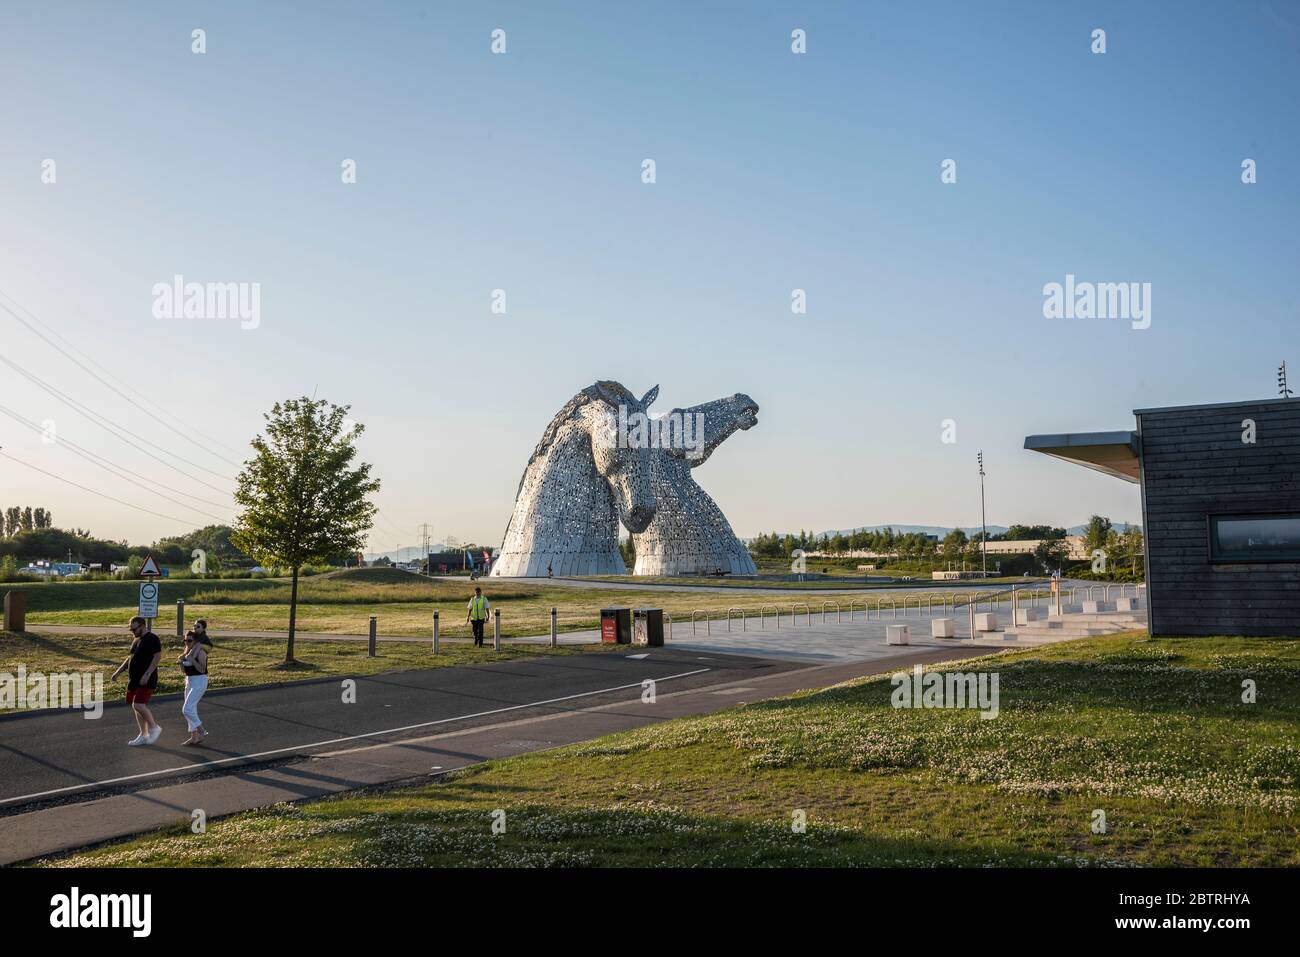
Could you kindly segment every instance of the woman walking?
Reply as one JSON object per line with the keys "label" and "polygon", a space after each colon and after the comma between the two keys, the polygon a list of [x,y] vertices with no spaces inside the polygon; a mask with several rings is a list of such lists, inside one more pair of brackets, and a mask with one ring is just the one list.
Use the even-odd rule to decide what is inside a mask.
{"label": "woman walking", "polygon": [[178,660],[186,676],[184,701],[182,712],[186,719],[190,737],[181,744],[188,746],[198,745],[208,734],[198,715],[198,703],[207,689],[208,681],[208,653],[204,646],[211,647],[212,643],[208,637],[206,620],[199,619],[185,637],[184,651]]}

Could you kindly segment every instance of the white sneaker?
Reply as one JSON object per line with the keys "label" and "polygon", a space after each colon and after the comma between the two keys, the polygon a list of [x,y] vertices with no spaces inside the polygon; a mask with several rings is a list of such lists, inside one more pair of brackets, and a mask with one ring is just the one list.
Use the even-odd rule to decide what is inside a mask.
{"label": "white sneaker", "polygon": [[162,730],[161,725],[156,725],[145,739],[145,743],[152,745],[157,741],[161,734]]}
{"label": "white sneaker", "polygon": [[146,745],[148,742],[146,738],[143,734],[138,734],[136,737],[127,742],[127,746],[136,747]]}

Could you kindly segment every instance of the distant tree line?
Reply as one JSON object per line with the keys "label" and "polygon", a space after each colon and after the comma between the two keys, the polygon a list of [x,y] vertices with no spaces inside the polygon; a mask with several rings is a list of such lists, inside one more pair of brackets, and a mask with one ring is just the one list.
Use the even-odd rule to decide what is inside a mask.
{"label": "distant tree line", "polygon": [[0,523],[0,537],[12,537],[22,532],[53,528],[52,512],[42,507],[18,506],[4,508],[2,519]]}
{"label": "distant tree line", "polygon": [[[1059,569],[1092,577],[1142,577],[1143,546],[1142,531],[1138,526],[1129,526],[1122,533],[1115,529],[1107,517],[1093,515],[1084,530],[1083,543],[1090,558],[1084,561],[1070,560],[1067,529],[1055,526],[1014,524],[1001,533],[989,533],[988,541],[1039,541],[1031,556],[996,556],[1006,573],[1051,572]],[[806,532],[780,534],[773,532],[759,535],[749,543],[750,552],[757,559],[793,559],[796,549],[805,553],[818,552],[833,556],[865,551],[894,556],[904,562],[928,563],[933,566],[979,565],[983,532],[970,535],[960,528],[952,529],[940,542],[923,533],[900,533],[890,528],[820,535]],[[1106,570],[1092,573],[1092,557],[1098,550],[1106,555]]]}
{"label": "distant tree line", "polygon": [[35,525],[38,513],[46,523],[50,520],[50,513],[43,509],[29,509],[33,527],[26,527],[20,515],[16,529],[11,534],[9,518],[18,509],[7,509],[4,514],[5,537],[0,537],[0,555],[28,561],[45,560],[62,561],[71,556],[72,561],[91,564],[126,564],[133,556],[141,558],[151,553],[164,565],[190,565],[194,549],[204,549],[207,571],[252,566],[252,560],[230,542],[230,526],[212,525],[178,536],[161,539],[151,545],[131,545],[125,541],[115,541],[98,538],[85,529],[60,529],[49,524]]}

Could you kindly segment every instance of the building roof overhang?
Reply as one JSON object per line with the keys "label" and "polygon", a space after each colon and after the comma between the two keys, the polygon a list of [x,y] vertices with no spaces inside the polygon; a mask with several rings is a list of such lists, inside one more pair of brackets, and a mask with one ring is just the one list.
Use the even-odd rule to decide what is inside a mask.
{"label": "building roof overhang", "polygon": [[1127,430],[1107,432],[1077,433],[1027,436],[1024,443],[1024,448],[1102,472],[1132,483],[1140,483],[1139,440],[1137,433]]}

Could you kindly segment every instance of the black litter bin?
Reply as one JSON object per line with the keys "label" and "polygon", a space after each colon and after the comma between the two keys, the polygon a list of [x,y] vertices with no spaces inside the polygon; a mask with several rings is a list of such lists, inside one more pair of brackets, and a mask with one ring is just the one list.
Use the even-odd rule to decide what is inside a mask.
{"label": "black litter bin", "polygon": [[605,608],[601,610],[601,642],[608,643],[630,644],[632,636],[632,614],[631,609],[623,607],[616,608]]}
{"label": "black litter bin", "polygon": [[641,608],[635,610],[635,616],[632,640],[634,644],[661,648],[664,644],[663,625],[663,610],[656,608]]}

